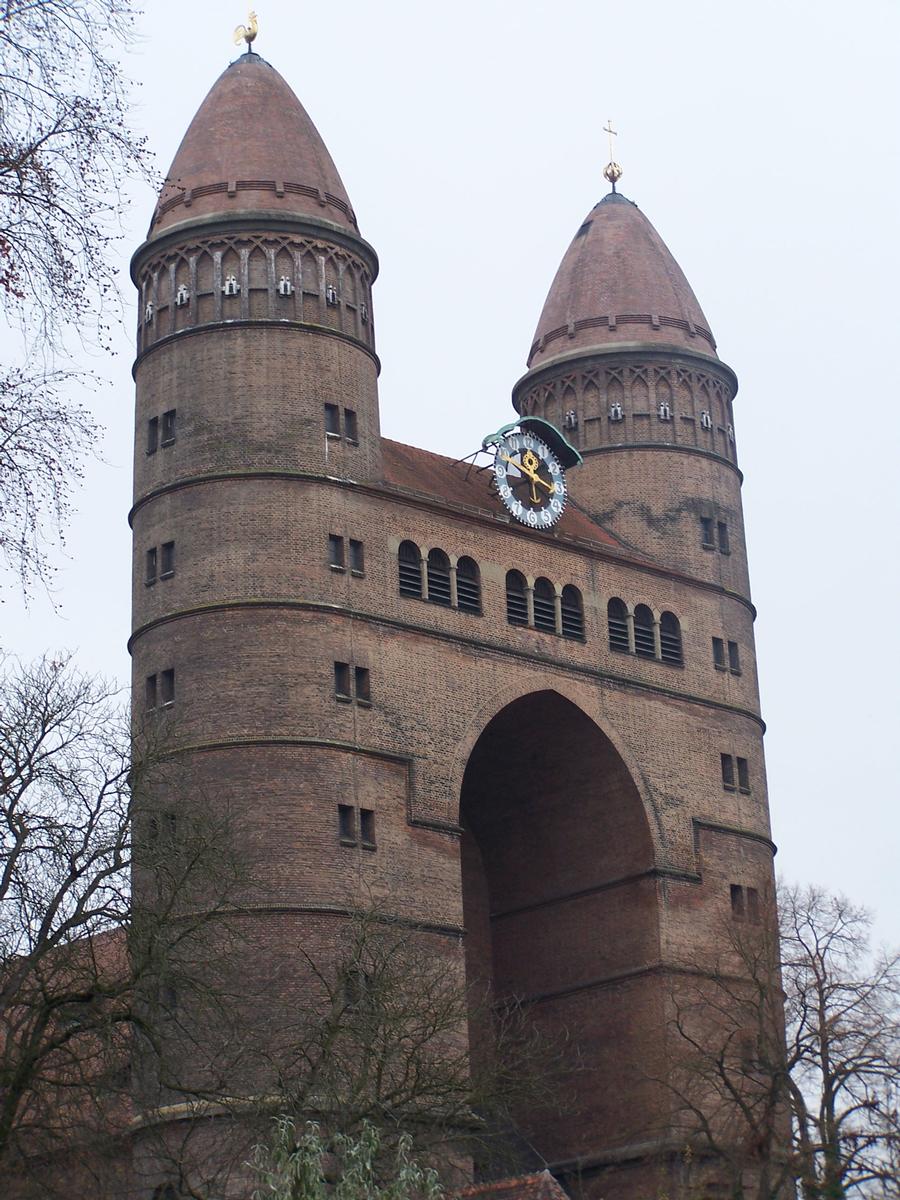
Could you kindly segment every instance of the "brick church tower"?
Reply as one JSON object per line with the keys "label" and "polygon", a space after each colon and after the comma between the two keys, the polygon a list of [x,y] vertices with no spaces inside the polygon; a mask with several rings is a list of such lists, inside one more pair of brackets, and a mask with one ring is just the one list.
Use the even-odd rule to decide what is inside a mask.
{"label": "brick church tower", "polygon": [[[140,293],[135,464],[133,654],[136,710],[151,721],[164,716],[196,808],[238,814],[240,858],[254,884],[233,916],[242,941],[229,1000],[257,1055],[230,1080],[230,1095],[271,1091],[264,1053],[314,994],[300,960],[327,965],[353,913],[375,900],[464,986],[519,999],[541,1028],[570,1038],[563,1115],[526,1108],[518,1114],[524,1166],[546,1165],[571,1193],[620,1198],[649,1195],[677,1149],[668,1087],[672,980],[717,951],[731,922],[750,919],[772,885],[772,859],[732,401],[737,387],[685,277],[640,209],[615,191],[596,205],[574,237],[551,288],[513,404],[521,419],[542,418],[563,432],[584,459],[567,473],[570,501],[558,523],[543,531],[516,520],[502,504],[489,473],[380,437],[371,286],[379,269],[325,145],[284,79],[256,53],[246,53],[217,80],[183,138],[132,274]],[[138,1151],[140,1200],[190,1182],[195,1194],[236,1117],[168,1094],[143,1124],[163,1130],[169,1157]],[[243,1198],[248,1184],[239,1171],[208,1194]]]}

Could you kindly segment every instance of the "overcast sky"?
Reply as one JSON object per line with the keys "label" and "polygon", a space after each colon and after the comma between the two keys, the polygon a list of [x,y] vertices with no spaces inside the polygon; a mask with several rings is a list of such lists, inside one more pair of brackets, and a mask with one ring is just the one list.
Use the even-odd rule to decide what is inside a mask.
{"label": "overcast sky", "polygon": [[[900,943],[897,684],[900,677],[897,546],[900,409],[895,348],[900,318],[898,67],[900,7],[896,0],[757,0],[753,3],[574,0],[461,0],[453,6],[394,0],[317,5],[290,0],[259,0],[259,50],[292,84],[331,150],[366,236],[382,260],[374,297],[384,434],[440,452],[463,456],[510,415],[509,390],[522,373],[538,315],[561,256],[588,210],[605,193],[606,119],[616,124],[623,191],[649,216],[686,273],[740,386],[736,409],[764,714],[771,804],[782,875],[840,890],[877,911],[881,936]],[[129,508],[133,419],[131,287],[123,273],[128,327],[115,360],[91,364],[110,384],[92,403],[107,429],[101,462],[90,463],[53,605],[40,596],[27,612],[8,583],[1,615],[3,645],[25,655],[69,647],[85,667],[126,681],[130,602]],[[140,83],[137,118],[165,172],[192,115],[235,51],[230,35],[246,10],[221,0],[151,0],[126,70]],[[122,264],[146,233],[155,197],[136,191]]]}

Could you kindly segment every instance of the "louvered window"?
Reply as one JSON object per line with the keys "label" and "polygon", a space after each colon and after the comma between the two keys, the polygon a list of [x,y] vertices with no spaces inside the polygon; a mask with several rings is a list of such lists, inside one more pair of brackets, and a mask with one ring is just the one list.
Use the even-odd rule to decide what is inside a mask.
{"label": "louvered window", "polygon": [[442,550],[434,549],[429,552],[427,563],[427,574],[428,598],[431,602],[447,606],[451,604],[450,564],[448,556]]}
{"label": "louvered window", "polygon": [[422,591],[422,580],[421,557],[419,547],[411,541],[403,541],[399,547],[398,558],[399,590],[401,595],[420,598]]}
{"label": "louvered window", "polygon": [[638,656],[655,658],[654,622],[652,612],[646,605],[637,605],[634,614],[634,627],[635,651]]}
{"label": "louvered window", "polygon": [[629,653],[628,620],[626,604],[620,598],[614,598],[609,601],[607,610],[608,618],[609,645],[610,650]]}
{"label": "louvered window", "polygon": [[550,632],[556,632],[555,596],[555,590],[552,583],[545,578],[540,578],[535,582],[533,599],[534,605],[534,624],[537,629]]}
{"label": "louvered window", "polygon": [[461,557],[458,562],[456,571],[457,579],[457,596],[458,608],[463,611],[475,613],[480,613],[481,609],[480,574],[478,567],[474,560],[468,557]]}
{"label": "louvered window", "polygon": [[528,610],[526,594],[526,582],[524,577],[519,571],[508,571],[506,578],[506,594],[508,623],[516,625],[528,625]]}
{"label": "louvered window", "polygon": [[661,617],[660,626],[661,657],[662,661],[678,665],[682,664],[683,660],[682,642],[680,624],[677,617],[670,612],[664,612]]}
{"label": "louvered window", "polygon": [[561,607],[562,631],[564,637],[576,639],[584,639],[584,624],[583,607],[581,594],[577,588],[571,585],[566,585],[562,590]]}

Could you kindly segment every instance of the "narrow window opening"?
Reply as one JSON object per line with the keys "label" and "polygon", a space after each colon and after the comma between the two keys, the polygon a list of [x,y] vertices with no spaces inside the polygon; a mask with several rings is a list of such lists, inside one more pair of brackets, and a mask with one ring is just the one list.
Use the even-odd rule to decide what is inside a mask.
{"label": "narrow window opening", "polygon": [[166,446],[175,442],[176,438],[176,409],[168,410],[162,414],[161,433],[161,445]]}
{"label": "narrow window opening", "polygon": [[340,804],[338,808],[338,816],[339,838],[342,844],[355,846],[357,841],[356,832],[356,817],[355,810],[352,806]]}
{"label": "narrow window opening", "polygon": [[451,602],[450,563],[447,555],[441,549],[432,549],[429,553],[427,561],[427,574],[428,598],[431,602],[445,606],[449,606]]}
{"label": "narrow window opening", "polygon": [[607,609],[609,642],[609,648],[613,651],[629,653],[628,621],[627,607],[620,598],[612,598],[608,603]]}
{"label": "narrow window opening", "polygon": [[749,768],[747,758],[737,757],[737,773],[739,790],[744,793],[750,793],[750,789]]}
{"label": "narrow window opening", "polygon": [[701,533],[701,543],[704,548],[711,549],[715,549],[714,522],[712,518],[708,517],[700,517]]}
{"label": "narrow window opening", "polygon": [[728,641],[728,653],[729,669],[732,674],[741,675],[740,657],[738,644],[733,641]]}
{"label": "narrow window opening", "polygon": [[157,550],[156,547],[146,550],[145,584],[149,586],[153,584],[157,581]]}
{"label": "narrow window opening", "polygon": [[480,574],[479,569],[474,560],[468,557],[461,557],[457,564],[457,601],[458,607],[461,611],[479,614],[481,610]]}
{"label": "narrow window opening", "polygon": [[325,428],[326,436],[336,438],[340,437],[340,411],[338,406],[334,404],[324,403]]}
{"label": "narrow window opening", "polygon": [[405,541],[400,544],[398,555],[399,595],[421,598],[422,590],[422,580],[421,557],[419,547],[411,541]]}
{"label": "narrow window opening", "polygon": [[730,554],[730,545],[728,527],[726,522],[718,521],[717,526],[718,548],[720,553],[727,555]]}
{"label": "narrow window opening", "polygon": [[164,706],[173,704],[175,699],[175,672],[174,667],[161,671],[160,682],[160,696],[161,704]]}
{"label": "narrow window opening", "polygon": [[370,679],[369,669],[361,667],[355,667],[355,695],[358,703],[368,705],[371,703]]}
{"label": "narrow window opening", "polygon": [[507,573],[506,582],[507,617],[510,624],[523,626],[528,624],[528,610],[525,578],[520,572],[512,570]]}
{"label": "narrow window opening", "polygon": [[145,698],[146,708],[149,710],[155,709],[158,702],[158,678],[157,674],[147,675],[145,682]]}
{"label": "narrow window opening", "polygon": [[365,571],[364,558],[364,544],[361,540],[350,539],[349,544],[349,553],[351,574],[358,576],[363,576]]}
{"label": "narrow window opening", "polygon": [[352,701],[350,686],[350,665],[344,662],[334,662],[334,690],[336,698],[343,701]]}
{"label": "narrow window opening", "polygon": [[680,624],[677,617],[672,612],[664,612],[661,617],[660,626],[660,640],[662,661],[675,665],[681,665],[683,661],[683,654]]}
{"label": "narrow window opening", "polygon": [[175,569],[175,544],[173,540],[162,544],[161,548],[160,573],[160,578],[167,578],[173,576]]}
{"label": "narrow window opening", "polygon": [[735,791],[735,777],[734,758],[729,754],[720,754],[721,762],[722,784],[724,789],[728,791]]}
{"label": "narrow window opening", "polygon": [[580,640],[584,640],[584,621],[582,597],[580,591],[572,585],[566,585],[562,590],[561,608],[562,633],[564,637]]}
{"label": "narrow window opening", "polygon": [[637,605],[634,614],[634,627],[635,649],[636,654],[641,657],[654,658],[655,654],[654,621],[652,611],[645,605]]}
{"label": "narrow window opening", "polygon": [[734,918],[740,920],[744,918],[745,914],[745,900],[743,887],[739,885],[733,884],[730,887],[731,907]]}
{"label": "narrow window opening", "polygon": [[363,847],[372,850],[376,849],[375,824],[375,815],[374,811],[365,809],[360,809],[360,840]]}
{"label": "narrow window opening", "polygon": [[344,434],[347,442],[354,445],[358,444],[358,432],[357,415],[355,411],[350,409],[344,409]]}
{"label": "narrow window opening", "polygon": [[534,624],[537,629],[549,632],[556,632],[555,590],[553,585],[547,578],[540,578],[535,581],[533,596],[534,612]]}
{"label": "narrow window opening", "polygon": [[157,452],[159,444],[159,417],[153,417],[148,420],[147,427],[147,444],[146,453],[149,455]]}
{"label": "narrow window opening", "polygon": [[713,659],[715,668],[722,671],[726,670],[725,644],[723,639],[714,637],[712,638],[713,654]]}
{"label": "narrow window opening", "polygon": [[332,570],[337,570],[341,571],[345,570],[345,548],[344,537],[337,535],[329,534],[328,539],[328,544],[329,564]]}
{"label": "narrow window opening", "polygon": [[757,889],[748,887],[746,890],[747,912],[750,921],[755,924],[759,924],[761,919],[759,895]]}

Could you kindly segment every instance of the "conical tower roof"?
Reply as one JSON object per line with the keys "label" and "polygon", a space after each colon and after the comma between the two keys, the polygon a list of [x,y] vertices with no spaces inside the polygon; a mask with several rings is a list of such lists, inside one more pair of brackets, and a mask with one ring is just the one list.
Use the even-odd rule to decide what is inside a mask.
{"label": "conical tower roof", "polygon": [[150,229],[151,237],[187,220],[220,216],[227,218],[261,212],[307,217],[357,231],[356,221],[344,185],[318,131],[288,84],[273,67],[255,53],[245,53],[227,68],[212,87],[187,130],[168,173]]}
{"label": "conical tower roof", "polygon": [[715,341],[702,311],[685,276],[653,226],[634,203],[618,193],[610,193],[593,208],[577,232],[562,261],[545,302],[528,360],[529,369],[541,367],[557,358],[593,348],[610,348],[618,344],[656,344],[683,347],[708,355],[715,355]]}

